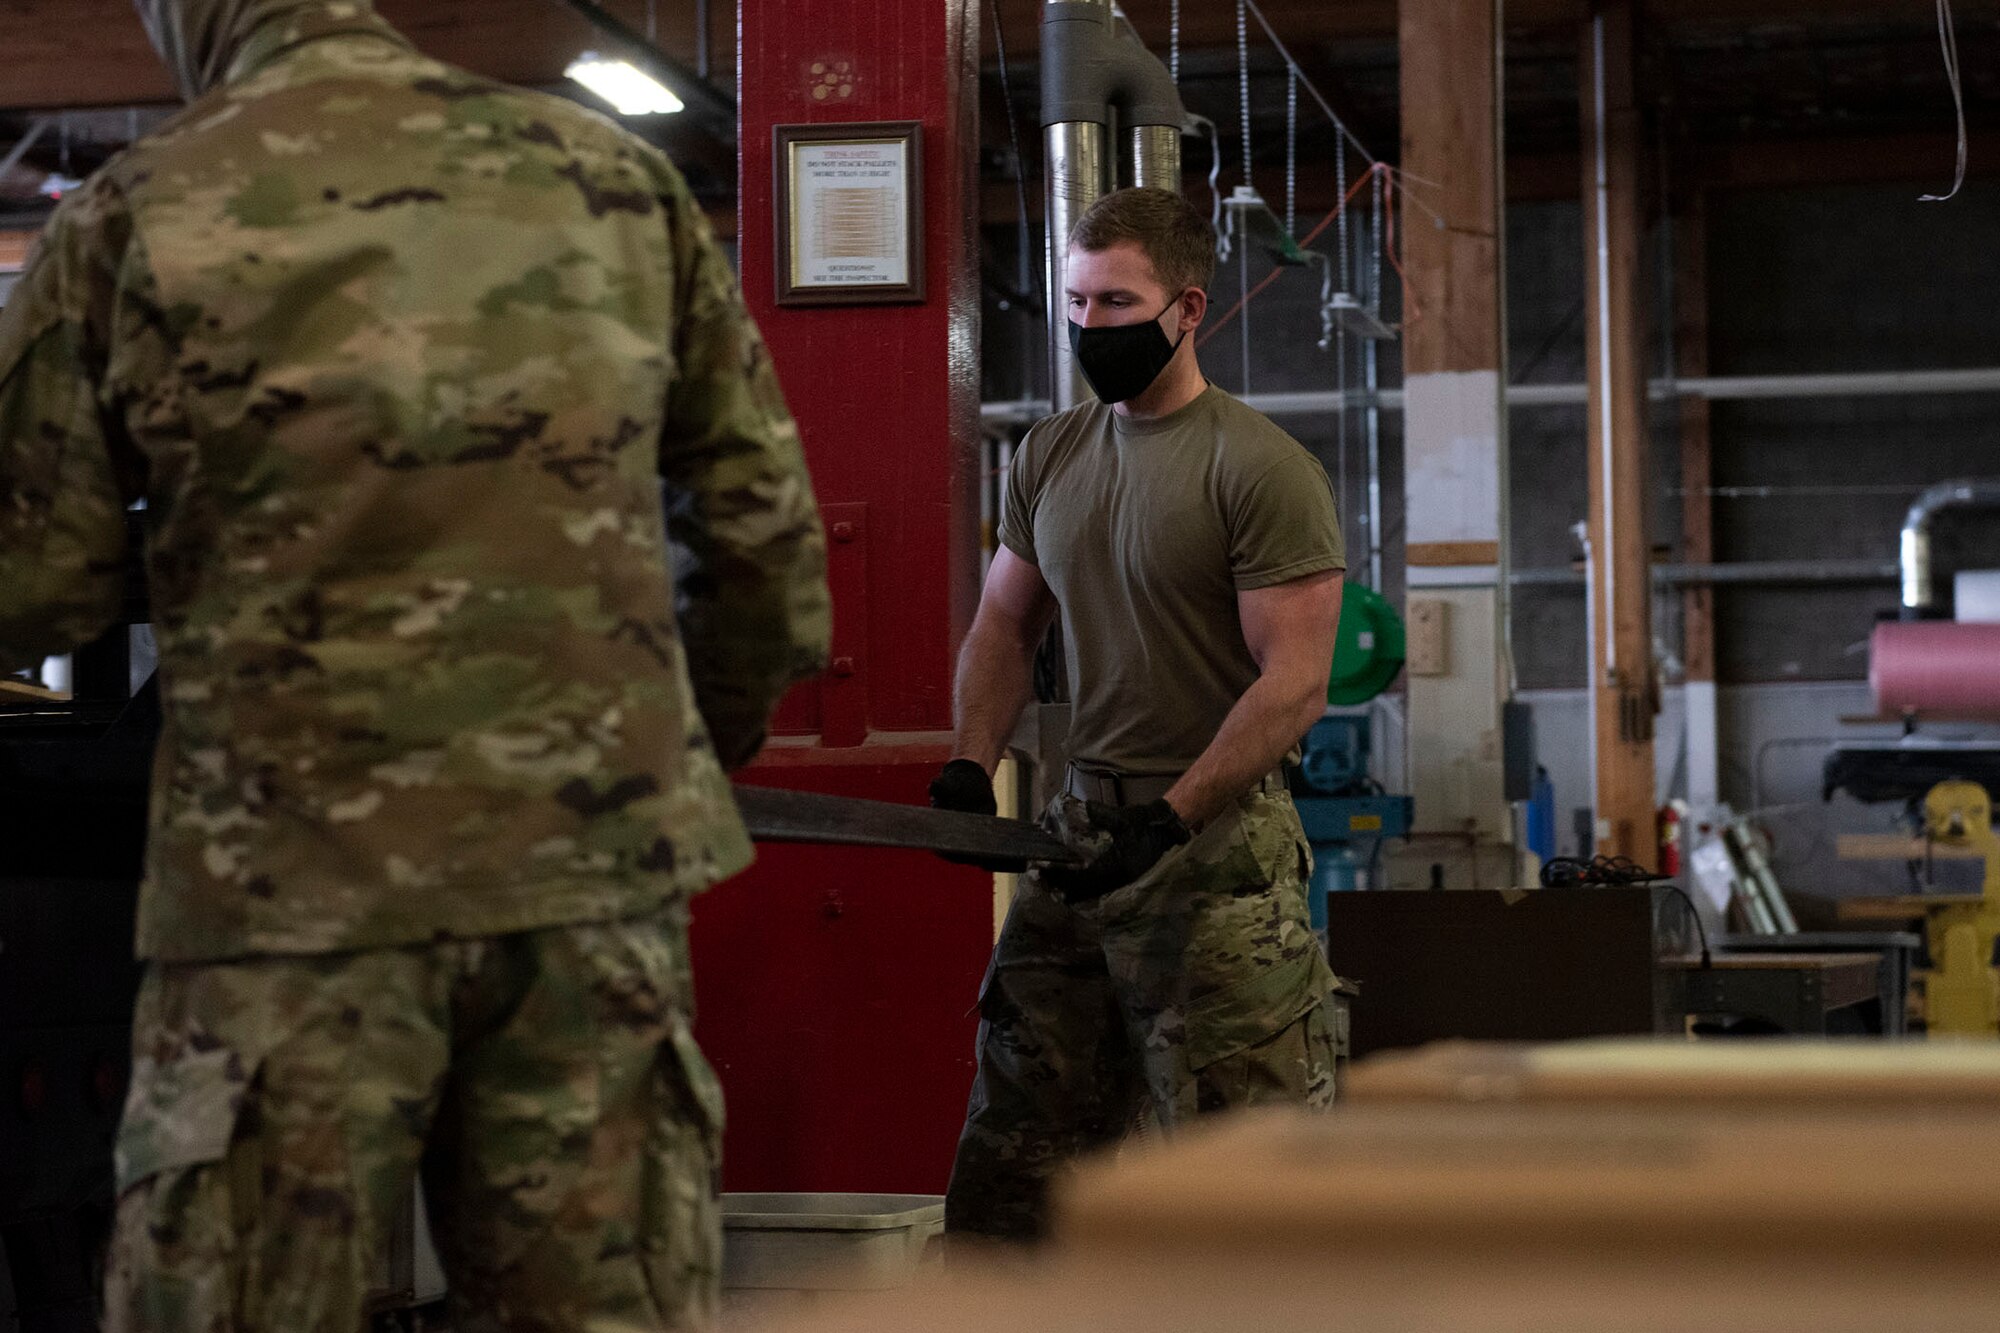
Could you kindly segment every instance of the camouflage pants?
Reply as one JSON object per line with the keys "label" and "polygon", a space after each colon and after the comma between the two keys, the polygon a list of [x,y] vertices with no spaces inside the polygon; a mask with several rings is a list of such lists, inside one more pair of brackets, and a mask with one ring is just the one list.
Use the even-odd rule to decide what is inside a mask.
{"label": "camouflage pants", "polygon": [[[1330,1107],[1334,1093],[1333,977],[1309,924],[1304,882],[1310,856],[1289,795],[1253,792],[1136,882],[1095,901],[1070,906],[1032,875],[1024,879],[1001,932],[980,997],[977,1074],[947,1196],[947,1227],[955,1232],[1025,1240],[1042,1234],[1047,1181],[1076,1156],[1117,1142],[1147,1108],[1167,1132],[1196,1115],[1271,1101]],[[1080,819],[1081,802],[1059,796],[1045,820],[1060,832]]]}
{"label": "camouflage pants", "polygon": [[357,1333],[365,1295],[380,1270],[388,1227],[422,1171],[434,1235],[450,1283],[455,1333],[630,1333],[708,1324],[718,1306],[720,1088],[691,1037],[685,908],[655,917],[357,954],[149,967],[137,1005],[134,1082],[118,1141],[120,1203],[106,1292],[110,1333]]}

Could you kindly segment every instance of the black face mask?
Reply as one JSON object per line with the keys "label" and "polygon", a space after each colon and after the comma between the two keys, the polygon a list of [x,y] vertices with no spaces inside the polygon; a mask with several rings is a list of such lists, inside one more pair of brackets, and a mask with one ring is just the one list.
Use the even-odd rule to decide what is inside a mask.
{"label": "black face mask", "polygon": [[[1095,394],[1107,404],[1117,404],[1135,398],[1150,388],[1170,362],[1186,334],[1170,342],[1159,325],[1157,316],[1139,324],[1085,328],[1072,319],[1069,324],[1069,343],[1084,376]],[[1161,315],[1178,303],[1185,291],[1171,299]]]}

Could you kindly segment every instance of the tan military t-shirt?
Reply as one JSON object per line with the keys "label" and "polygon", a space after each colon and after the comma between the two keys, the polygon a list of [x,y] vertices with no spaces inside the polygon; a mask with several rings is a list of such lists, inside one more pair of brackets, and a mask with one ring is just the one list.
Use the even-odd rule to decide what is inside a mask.
{"label": "tan military t-shirt", "polygon": [[1014,456],[999,539],[1014,553],[1038,566],[1060,604],[1073,712],[1070,759],[1126,773],[1177,773],[1193,765],[1259,672],[1242,636],[1236,594],[1346,567],[1332,487],[1319,461],[1270,420],[1211,385],[1196,401],[1161,419],[1130,421],[1098,401],[1045,419],[1032,429]]}

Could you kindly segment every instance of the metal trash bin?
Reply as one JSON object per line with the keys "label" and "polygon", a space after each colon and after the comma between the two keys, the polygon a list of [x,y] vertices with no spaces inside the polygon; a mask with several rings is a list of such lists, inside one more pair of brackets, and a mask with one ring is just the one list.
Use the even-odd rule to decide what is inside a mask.
{"label": "metal trash bin", "polygon": [[723,1197],[723,1301],[729,1307],[815,1292],[887,1290],[911,1285],[925,1269],[942,1266],[944,1199],[938,1195],[844,1193],[725,1193]]}

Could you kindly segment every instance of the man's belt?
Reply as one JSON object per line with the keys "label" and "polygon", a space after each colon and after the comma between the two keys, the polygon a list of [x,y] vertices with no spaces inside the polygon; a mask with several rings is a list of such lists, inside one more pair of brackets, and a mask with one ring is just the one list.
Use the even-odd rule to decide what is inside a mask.
{"label": "man's belt", "polygon": [[[1064,791],[1071,797],[1119,806],[1141,805],[1163,798],[1180,779],[1182,774],[1151,775],[1122,773],[1092,768],[1072,763],[1066,767]],[[1273,771],[1260,780],[1251,790],[1268,793],[1285,791],[1286,785],[1282,771]]]}

